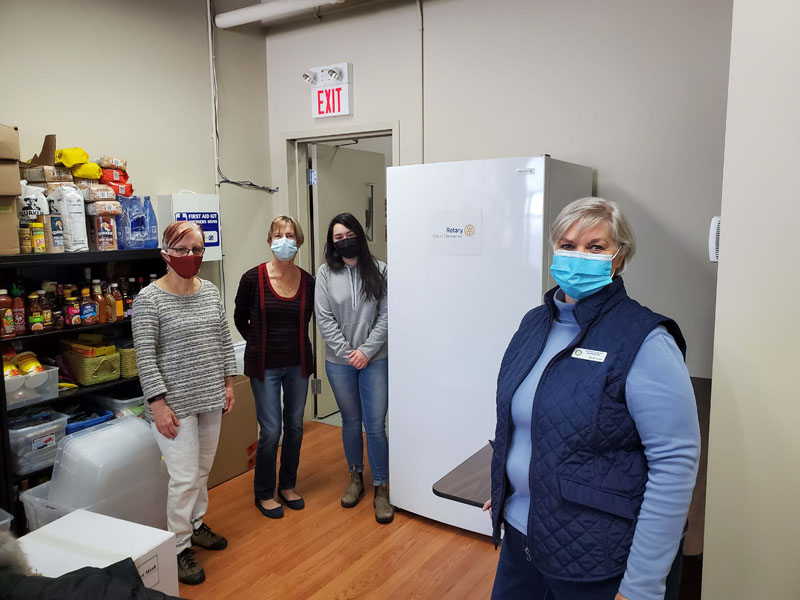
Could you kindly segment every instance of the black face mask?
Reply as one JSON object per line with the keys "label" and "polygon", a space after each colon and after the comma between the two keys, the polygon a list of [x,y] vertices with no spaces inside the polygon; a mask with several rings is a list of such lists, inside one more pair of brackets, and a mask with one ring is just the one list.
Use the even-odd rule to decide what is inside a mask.
{"label": "black face mask", "polygon": [[359,255],[362,249],[361,242],[355,237],[350,238],[346,238],[342,240],[334,242],[334,249],[339,255],[345,258],[353,258]]}

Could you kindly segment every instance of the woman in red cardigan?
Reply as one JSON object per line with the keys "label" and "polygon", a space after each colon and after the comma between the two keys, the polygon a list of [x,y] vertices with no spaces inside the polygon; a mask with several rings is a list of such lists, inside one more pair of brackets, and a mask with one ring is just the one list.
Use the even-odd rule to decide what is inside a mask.
{"label": "woman in red cardigan", "polygon": [[[308,333],[308,327],[314,305],[314,279],[310,274],[294,264],[296,253],[304,240],[302,228],[296,220],[288,216],[278,216],[271,224],[267,240],[275,259],[259,265],[246,272],[241,278],[235,302],[234,320],[237,329],[246,341],[245,360],[245,374],[250,378],[260,430],[256,456],[254,488],[256,506],[264,516],[275,519],[283,517],[283,507],[278,499],[291,509],[299,510],[305,507],[304,500],[295,489],[303,431],[303,419],[308,387],[308,378],[314,369],[312,348]],[[284,427],[276,500],[276,460],[282,420]],[[283,393],[283,414],[281,414],[281,389]]]}

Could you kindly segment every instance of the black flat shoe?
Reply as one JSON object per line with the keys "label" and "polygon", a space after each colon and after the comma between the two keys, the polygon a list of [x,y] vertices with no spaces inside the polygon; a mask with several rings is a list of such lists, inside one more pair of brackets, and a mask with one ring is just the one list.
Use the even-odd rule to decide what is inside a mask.
{"label": "black flat shoe", "polygon": [[271,509],[267,509],[262,505],[260,500],[257,497],[255,500],[255,504],[261,514],[268,518],[273,519],[281,519],[284,515],[283,507],[281,506]]}
{"label": "black flat shoe", "polygon": [[290,500],[286,499],[281,490],[278,490],[278,497],[285,503],[287,507],[293,510],[302,510],[305,506],[304,499],[302,498],[295,500]]}

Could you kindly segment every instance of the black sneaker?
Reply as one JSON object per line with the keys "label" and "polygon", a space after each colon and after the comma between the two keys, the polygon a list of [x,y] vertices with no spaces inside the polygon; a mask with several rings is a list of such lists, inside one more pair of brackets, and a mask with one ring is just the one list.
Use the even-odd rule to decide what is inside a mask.
{"label": "black sneaker", "polygon": [[178,573],[178,578],[180,582],[189,585],[197,585],[205,581],[205,574],[203,569],[194,559],[194,551],[188,548],[177,555]]}
{"label": "black sneaker", "polygon": [[222,550],[226,548],[228,543],[225,538],[216,534],[204,523],[197,529],[194,530],[191,539],[192,545],[198,546],[210,550]]}

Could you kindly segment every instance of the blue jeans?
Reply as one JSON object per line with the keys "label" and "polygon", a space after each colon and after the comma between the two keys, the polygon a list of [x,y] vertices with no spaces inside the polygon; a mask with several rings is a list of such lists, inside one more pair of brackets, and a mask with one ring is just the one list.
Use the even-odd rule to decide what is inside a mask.
{"label": "blue jeans", "polygon": [[366,432],[368,454],[374,485],[379,485],[388,482],[388,446],[385,425],[388,403],[388,359],[381,359],[370,363],[361,371],[349,365],[338,364],[326,361],[326,372],[342,417],[342,435],[345,454],[350,472],[363,472],[363,452],[362,421]]}
{"label": "blue jeans", "polygon": [[[281,423],[283,419],[283,437],[278,484],[280,490],[289,490],[295,488],[303,433],[303,419],[308,387],[308,377],[303,377],[300,366],[265,370],[263,381],[251,377],[250,382],[254,394],[257,417],[260,429],[256,455],[254,486],[255,497],[259,500],[265,500],[273,498],[275,494],[277,450],[281,432]],[[283,415],[281,415],[281,386],[283,390]]]}
{"label": "blue jeans", "polygon": [[[614,600],[623,577],[622,575],[595,582],[575,582],[556,580],[540,572],[533,563],[528,560],[524,551],[526,544],[525,536],[506,522],[504,526],[505,534],[502,542],[500,556],[492,593],[491,600]],[[665,600],[676,600],[678,593],[683,542],[679,550],[666,580]]]}

